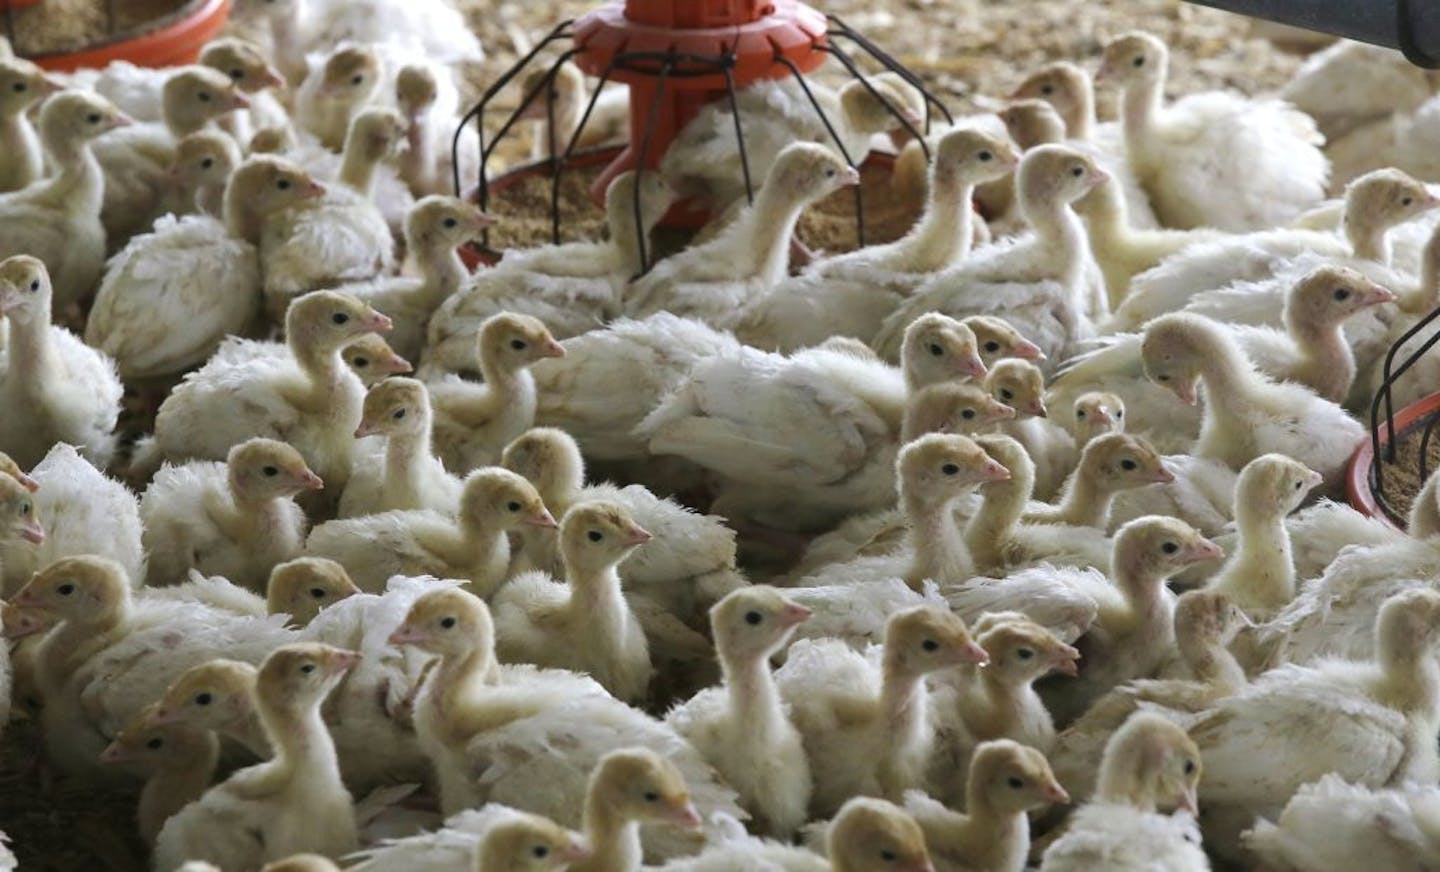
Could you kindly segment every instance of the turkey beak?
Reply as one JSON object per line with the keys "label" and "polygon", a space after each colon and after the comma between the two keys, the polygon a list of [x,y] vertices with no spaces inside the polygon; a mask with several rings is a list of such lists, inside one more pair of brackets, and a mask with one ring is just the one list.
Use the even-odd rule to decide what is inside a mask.
{"label": "turkey beak", "polygon": [[363,420],[356,429],[354,433],[354,438],[359,439],[374,435],[377,431],[376,426],[371,422]]}
{"label": "turkey beak", "polygon": [[98,760],[103,763],[113,764],[130,761],[133,757],[132,754],[125,749],[117,740],[109,744],[100,754]]}
{"label": "turkey beak", "polygon": [[35,479],[23,473],[16,473],[12,476],[28,491],[33,493],[39,490],[40,485]]}
{"label": "turkey beak", "polygon": [[1060,804],[1069,804],[1071,800],[1067,791],[1057,782],[1052,781],[1044,787],[1042,796],[1051,803]]}
{"label": "turkey beak", "polygon": [[624,546],[637,546],[645,544],[653,539],[653,535],[648,531],[638,525],[632,523],[626,530],[621,541]]}
{"label": "turkey beak", "polygon": [[377,312],[373,312],[366,317],[362,322],[369,332],[387,332],[392,328],[393,324],[392,320],[387,316],[382,313]]}
{"label": "turkey beak", "polygon": [[1359,295],[1359,301],[1361,308],[1398,301],[1398,295],[1386,288],[1377,284],[1371,283],[1362,290]]}
{"label": "turkey beak", "polygon": [[1198,800],[1195,786],[1189,785],[1182,792],[1177,802],[1177,807],[1186,812],[1193,817],[1198,817]]}
{"label": "turkey beak", "polygon": [[323,196],[327,193],[327,188],[319,182],[312,179],[305,187],[302,192],[303,196],[307,198],[317,198]]}
{"label": "turkey beak", "polygon": [[320,490],[324,488],[324,482],[322,478],[311,470],[306,469],[296,477],[297,483],[307,490]]}
{"label": "turkey beak", "polygon": [[1038,345],[1026,339],[1021,339],[1012,349],[1011,355],[1017,358],[1025,360],[1036,361],[1044,360],[1046,356]]}
{"label": "turkey beak", "polygon": [[341,650],[331,654],[328,659],[327,668],[328,674],[332,676],[345,674],[358,665],[362,658],[358,652],[347,650]]}
{"label": "turkey beak", "polygon": [[697,829],[701,827],[704,820],[692,802],[687,801],[683,806],[674,809],[670,816],[674,822],[688,829]]}
{"label": "turkey beak", "polygon": [[251,106],[251,102],[245,94],[237,90],[231,92],[228,96],[225,104],[229,109],[234,110],[249,108]]}
{"label": "turkey beak", "polygon": [[1222,547],[1212,541],[1203,538],[1188,546],[1185,553],[1190,560],[1195,562],[1213,560],[1219,560],[1225,558],[1225,553]]}
{"label": "turkey beak", "polygon": [[[1055,671],[1063,675],[1074,677],[1078,675],[1081,653],[1072,646],[1064,646],[1055,653],[1053,661]],[[1068,801],[1068,796],[1066,799],[1061,801]]]}
{"label": "turkey beak", "polygon": [[981,468],[979,477],[981,481],[992,482],[1009,480],[1011,476],[1010,470],[995,460],[991,459],[986,462]]}
{"label": "turkey beak", "polygon": [[170,725],[177,722],[178,718],[176,712],[165,706],[156,706],[143,715],[141,722],[142,727],[153,727]]}
{"label": "turkey beak", "polygon": [[1027,408],[1028,413],[1037,417],[1044,418],[1048,418],[1048,410],[1045,405],[1043,399],[1037,398]]}
{"label": "turkey beak", "polygon": [[812,613],[811,609],[795,603],[788,603],[784,608],[780,616],[781,625],[786,627],[797,626],[808,620]]}
{"label": "turkey beak", "polygon": [[566,356],[566,350],[562,344],[552,338],[550,338],[540,345],[540,352],[542,357],[553,358],[562,358]]}
{"label": "turkey beak", "polygon": [[530,526],[547,529],[553,529],[558,528],[558,524],[551,513],[546,508],[541,508],[538,512],[531,514],[522,522]]}
{"label": "turkey beak", "polygon": [[1088,173],[1087,182],[1091,188],[1097,187],[1107,182],[1111,179],[1111,175],[1103,169],[1095,167]]}
{"label": "turkey beak", "polygon": [[20,527],[19,534],[22,539],[33,544],[38,545],[43,544],[46,539],[46,533],[39,521],[33,517]]}
{"label": "turkey beak", "polygon": [[1175,476],[1173,472],[1162,463],[1158,467],[1153,474],[1152,481],[1159,483],[1171,483],[1175,481]]}
{"label": "turkey beak", "polygon": [[1309,489],[1319,486],[1323,482],[1324,478],[1322,474],[1310,469],[1308,479]]}
{"label": "turkey beak", "polygon": [[406,359],[397,354],[392,353],[378,361],[379,367],[385,374],[403,374],[413,372],[413,365]]}
{"label": "turkey beak", "polygon": [[107,129],[111,130],[136,124],[134,120],[125,114],[117,112],[108,122]]}
{"label": "turkey beak", "polygon": [[470,215],[469,228],[472,232],[477,234],[481,233],[489,227],[495,224],[498,219],[494,216],[480,210],[476,210]]}
{"label": "turkey beak", "polygon": [[47,76],[41,76],[36,83],[37,89],[42,97],[50,95],[58,92],[64,90],[65,85],[57,80]]}
{"label": "turkey beak", "polygon": [[1175,382],[1171,388],[1172,392],[1183,402],[1187,405],[1194,406],[1198,404],[1198,394],[1196,382],[1192,380],[1183,382]]}
{"label": "turkey beak", "polygon": [[850,187],[860,184],[861,178],[858,168],[852,166],[850,167],[845,167],[838,176],[837,183],[837,187]]}
{"label": "turkey beak", "polygon": [[978,381],[986,378],[988,374],[988,369],[983,360],[977,354],[973,354],[961,364],[960,369],[961,374],[968,376]]}
{"label": "turkey beak", "polygon": [[270,88],[278,89],[283,88],[288,84],[287,81],[275,68],[267,66],[261,78],[261,89]]}
{"label": "turkey beak", "polygon": [[992,406],[989,414],[987,417],[991,420],[1004,420],[1016,418],[1016,410],[1012,407],[996,401]]}
{"label": "turkey beak", "polygon": [[48,626],[47,622],[32,612],[24,609],[12,602],[4,606],[3,619],[0,623],[0,636],[9,639],[17,639],[31,636],[44,631]]}
{"label": "turkey beak", "polygon": [[973,641],[967,641],[957,648],[956,652],[959,662],[983,666],[988,664],[990,660],[988,652],[982,647]]}
{"label": "turkey beak", "polygon": [[578,863],[587,859],[593,855],[589,846],[580,839],[572,838],[569,843],[560,852],[561,861],[571,864]]}
{"label": "turkey beak", "polygon": [[1111,412],[1106,408],[1102,406],[1094,409],[1092,421],[1097,422],[1108,427],[1114,424],[1115,420]]}
{"label": "turkey beak", "polygon": [[429,636],[423,631],[404,624],[391,633],[387,640],[387,644],[394,646],[402,646],[422,643],[429,640]]}

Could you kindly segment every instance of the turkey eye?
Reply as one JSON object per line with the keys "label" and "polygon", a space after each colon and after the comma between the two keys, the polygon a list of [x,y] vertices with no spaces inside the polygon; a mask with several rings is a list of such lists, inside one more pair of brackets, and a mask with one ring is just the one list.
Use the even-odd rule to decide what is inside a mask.
{"label": "turkey eye", "polygon": [[61,584],[57,589],[57,592],[62,596],[69,596],[75,592],[75,585],[71,583]]}
{"label": "turkey eye", "polygon": [[1040,91],[1042,95],[1049,96],[1054,94],[1055,90],[1054,86],[1050,84],[1046,84],[1041,87]]}
{"label": "turkey eye", "polygon": [[522,508],[521,504],[517,501],[510,501],[506,507],[508,511],[513,512],[518,512]]}
{"label": "turkey eye", "polygon": [[654,791],[646,791],[643,795],[643,800],[649,803],[657,802],[659,799],[659,795]]}
{"label": "turkey eye", "polygon": [[938,642],[932,639],[927,639],[922,642],[922,648],[928,652],[933,652],[939,649],[940,646]]}
{"label": "turkey eye", "polygon": [[1349,298],[1350,294],[1350,291],[1344,288],[1335,290],[1333,295],[1335,300],[1339,301],[1343,301]]}
{"label": "turkey eye", "polygon": [[939,344],[931,343],[928,347],[929,352],[934,356],[943,356],[944,352],[943,348]]}
{"label": "turkey eye", "polygon": [[992,340],[985,343],[984,348],[985,351],[992,353],[998,352],[1001,347],[999,342]]}
{"label": "turkey eye", "polygon": [[942,466],[941,470],[944,475],[949,476],[957,475],[960,470],[959,465],[952,463],[947,463]]}
{"label": "turkey eye", "polygon": [[40,281],[37,279],[31,281],[29,288],[31,292],[38,292],[40,285]]}
{"label": "turkey eye", "polygon": [[1179,548],[1178,544],[1171,542],[1167,542],[1162,545],[1162,551],[1166,554],[1174,554],[1178,552]]}
{"label": "turkey eye", "polygon": [[89,124],[99,124],[103,117],[98,113],[90,113],[86,119]]}
{"label": "turkey eye", "polygon": [[276,183],[276,188],[283,191],[288,190],[291,186],[291,182],[287,179],[279,179]]}
{"label": "turkey eye", "polygon": [[349,320],[349,315],[345,313],[341,313],[337,312],[332,315],[332,322],[337,325],[345,325]]}
{"label": "turkey eye", "polygon": [[25,93],[28,89],[27,84],[20,82],[12,84],[12,90],[17,93]]}
{"label": "turkey eye", "polygon": [[351,78],[351,85],[358,86],[364,83],[364,76],[359,74],[356,75]]}
{"label": "turkey eye", "polygon": [[303,674],[310,674],[314,672],[315,668],[314,664],[309,664],[307,663],[300,668],[300,672]]}
{"label": "turkey eye", "polygon": [[515,339],[510,342],[510,347],[515,350],[525,350],[529,345],[524,341],[519,339]]}
{"label": "turkey eye", "polygon": [[836,174],[835,168],[829,168],[825,170],[825,178],[833,178]]}
{"label": "turkey eye", "polygon": [[532,854],[535,858],[540,859],[547,857],[549,853],[549,848],[546,846],[538,845],[532,848]]}
{"label": "turkey eye", "polygon": [[396,410],[392,415],[393,420],[402,420],[406,415],[406,410],[402,408]]}
{"label": "turkey eye", "polygon": [[202,160],[201,165],[202,169],[206,169],[207,170],[213,168],[215,162],[213,158],[206,158]]}
{"label": "turkey eye", "polygon": [[1024,780],[1016,776],[1012,776],[1007,779],[1007,784],[1013,789],[1020,789],[1024,787]]}
{"label": "turkey eye", "polygon": [[1187,759],[1184,764],[1183,770],[1186,775],[1190,775],[1195,772],[1196,766],[1193,760]]}
{"label": "turkey eye", "polygon": [[455,627],[457,623],[457,619],[454,617],[445,617],[440,622],[441,627],[445,629],[450,629]]}
{"label": "turkey eye", "polygon": [[1135,58],[1132,62],[1132,66],[1136,68],[1144,67],[1145,62],[1145,58],[1142,56]]}
{"label": "turkey eye", "polygon": [[1023,660],[1027,660],[1033,658],[1034,654],[1034,651],[1028,648],[1021,648],[1017,650],[1017,655]]}
{"label": "turkey eye", "polygon": [[604,537],[600,532],[592,530],[588,532],[587,537],[591,542],[600,542]]}
{"label": "turkey eye", "polygon": [[1161,373],[1163,374],[1157,374],[1156,378],[1158,381],[1165,382],[1170,380],[1170,375]]}
{"label": "turkey eye", "polygon": [[234,80],[238,81],[244,78],[244,72],[239,69],[231,69],[229,72],[229,76]]}
{"label": "turkey eye", "polygon": [[352,365],[353,367],[362,369],[368,367],[369,363],[368,358],[358,356],[352,359]]}
{"label": "turkey eye", "polygon": [[758,625],[763,621],[763,617],[760,612],[752,610],[747,612],[745,615],[746,622],[751,625]]}
{"label": "turkey eye", "polygon": [[146,744],[146,747],[153,750],[157,750],[163,747],[164,741],[161,737],[151,738]]}
{"label": "turkey eye", "polygon": [[975,417],[976,413],[973,409],[966,409],[961,413],[961,417],[966,420],[970,420]]}
{"label": "turkey eye", "polygon": [[1076,413],[1077,418],[1082,420],[1087,417],[1087,412],[1083,410],[1077,410]]}
{"label": "turkey eye", "polygon": [[1075,177],[1081,177],[1084,173],[1084,168],[1077,166],[1071,169],[1071,175]]}
{"label": "turkey eye", "polygon": [[262,470],[263,475],[267,477],[276,477],[279,473],[279,469],[274,466],[265,466]]}
{"label": "turkey eye", "polygon": [[883,861],[887,863],[894,863],[898,856],[892,850],[885,849],[880,852],[880,856]]}
{"label": "turkey eye", "polygon": [[1120,465],[1123,470],[1132,471],[1136,469],[1138,465],[1134,460],[1126,459],[1121,461]]}
{"label": "turkey eye", "polygon": [[1001,389],[1000,393],[1001,399],[1008,401],[1013,398],[1013,392],[1008,389]]}
{"label": "turkey eye", "polygon": [[458,221],[453,218],[446,218],[442,223],[445,228],[453,228],[458,225]]}
{"label": "turkey eye", "polygon": [[309,592],[312,598],[319,600],[325,598],[326,592],[323,588],[315,587],[316,588],[311,588]]}
{"label": "turkey eye", "polygon": [[1410,206],[1413,202],[1413,198],[1406,196],[1401,199],[1401,205],[1406,207]]}
{"label": "turkey eye", "polygon": [[990,162],[993,158],[993,153],[987,150],[977,153],[977,158],[982,162]]}
{"label": "turkey eye", "polygon": [[194,701],[197,705],[206,706],[211,704],[213,700],[212,694],[206,692],[198,694],[194,699]]}
{"label": "turkey eye", "polygon": [[199,102],[208,102],[212,99],[208,92],[200,92],[196,95]]}
{"label": "turkey eye", "polygon": [[1115,411],[1114,416],[1117,421],[1123,419],[1124,415],[1124,411]]}
{"label": "turkey eye", "polygon": [[21,504],[20,510],[22,515],[29,515],[32,508],[30,502],[26,502]]}
{"label": "turkey eye", "polygon": [[1294,490],[1298,491],[1302,489],[1303,483],[1300,481],[1296,481],[1294,484]]}

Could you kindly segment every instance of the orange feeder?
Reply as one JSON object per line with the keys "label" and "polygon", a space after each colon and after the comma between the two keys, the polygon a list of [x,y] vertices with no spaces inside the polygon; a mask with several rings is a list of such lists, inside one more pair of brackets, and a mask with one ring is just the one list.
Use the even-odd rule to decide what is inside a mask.
{"label": "orange feeder", "polygon": [[[159,21],[156,27],[144,31],[116,35],[79,50],[49,54],[29,55],[30,59],[43,68],[59,72],[70,72],[85,68],[100,68],[120,59],[144,67],[166,67],[194,63],[205,43],[219,35],[230,14],[232,0],[193,0],[172,16]],[[15,10],[34,4],[35,0],[0,0],[0,10],[5,10],[7,2]]]}
{"label": "orange feeder", "polygon": [[631,137],[629,147],[599,176],[591,193],[599,203],[613,177],[638,166],[655,168],[671,142],[704,105],[755,82],[811,72],[825,60],[826,20],[820,13],[797,0],[628,0],[606,4],[579,19],[574,26],[575,62],[584,72],[629,85]]}

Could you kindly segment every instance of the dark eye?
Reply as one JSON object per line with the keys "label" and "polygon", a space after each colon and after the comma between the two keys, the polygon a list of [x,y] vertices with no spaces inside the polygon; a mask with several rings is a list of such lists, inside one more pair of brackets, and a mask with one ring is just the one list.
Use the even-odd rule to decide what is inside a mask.
{"label": "dark eye", "polygon": [[896,861],[897,857],[896,853],[888,849],[884,849],[880,853],[881,860],[887,863],[892,863]]}
{"label": "dark eye", "polygon": [[1002,399],[1008,401],[1013,398],[1013,392],[1008,389],[1002,388],[1000,391],[1000,395]]}
{"label": "dark eye", "polygon": [[453,218],[445,218],[442,223],[445,228],[453,228],[458,225],[458,221]]}
{"label": "dark eye", "polygon": [[532,848],[532,856],[538,859],[542,859],[548,856],[549,852],[549,847],[542,845],[537,845]]}
{"label": "dark eye", "polygon": [[213,701],[213,695],[208,692],[202,692],[194,697],[194,701],[197,705],[204,706],[210,705]]}
{"label": "dark eye", "polygon": [[944,352],[943,348],[939,344],[931,343],[928,347],[929,352],[934,356],[943,356]]}
{"label": "dark eye", "polygon": [[1056,88],[1051,84],[1043,84],[1040,90],[1042,95],[1048,96],[1054,94]]}
{"label": "dark eye", "polygon": [[300,669],[301,674],[310,674],[314,672],[316,667],[312,664],[306,663]]}
{"label": "dark eye", "polygon": [[949,476],[957,475],[960,470],[959,465],[952,463],[947,463],[942,466],[941,470],[944,475]]}
{"label": "dark eye", "polygon": [[37,278],[30,283],[29,290],[32,292],[37,292],[40,288],[40,282]]}
{"label": "dark eye", "polygon": [[1132,62],[1132,67],[1139,68],[1145,66],[1145,57],[1140,56],[1135,58]]}
{"label": "dark eye", "polygon": [[103,117],[98,113],[90,113],[86,118],[87,122],[91,124],[99,124]]}
{"label": "dark eye", "polygon": [[935,652],[940,646],[938,642],[932,639],[927,639],[922,642],[922,648],[928,652]]}
{"label": "dark eye", "polygon": [[366,368],[369,364],[368,358],[361,356],[352,358],[352,366],[356,368]]}
{"label": "dark eye", "polygon": [[1007,784],[1013,789],[1019,789],[1023,788],[1025,784],[1024,780],[1016,776],[1010,776],[1007,780]]}
{"label": "dark eye", "polygon": [[332,322],[337,325],[344,325],[350,320],[350,316],[345,313],[337,312],[332,315]]}
{"label": "dark eye", "polygon": [[1082,409],[1083,410],[1077,410],[1076,413],[1077,418],[1082,420],[1087,417],[1086,411]]}
{"label": "dark eye", "polygon": [[515,339],[510,342],[510,347],[515,350],[523,350],[528,347],[528,343],[519,339]]}
{"label": "dark eye", "polygon": [[274,466],[266,466],[262,468],[262,474],[268,477],[276,477],[279,473],[279,469]]}
{"label": "dark eye", "polygon": [[757,611],[751,610],[746,613],[744,617],[747,623],[753,625],[758,625],[763,621],[763,617],[761,613]]}
{"label": "dark eye", "polygon": [[1167,542],[1162,545],[1161,550],[1166,554],[1174,554],[1178,552],[1179,548],[1178,544],[1173,542]]}
{"label": "dark eye", "polygon": [[825,171],[825,178],[833,178],[836,174],[836,170],[833,168],[827,168]]}
{"label": "dark eye", "polygon": [[1157,380],[1162,382],[1170,380],[1170,375],[1162,373],[1156,376]]}
{"label": "dark eye", "polygon": [[1194,773],[1196,768],[1196,765],[1194,761],[1190,759],[1186,759],[1183,768],[1183,770],[1186,775],[1190,775]]}
{"label": "dark eye", "polygon": [[966,420],[970,420],[974,418],[976,414],[975,410],[966,408],[961,414],[961,417]]}
{"label": "dark eye", "polygon": [[993,158],[993,153],[987,150],[985,150],[978,153],[977,156],[978,160],[982,162],[990,162]]}
{"label": "dark eye", "polygon": [[604,538],[601,532],[593,530],[587,533],[587,538],[593,542],[600,542]]}
{"label": "dark eye", "polygon": [[66,583],[61,585],[57,588],[57,592],[62,596],[69,596],[75,592],[75,585],[71,583]]}
{"label": "dark eye", "polygon": [[12,90],[17,93],[25,93],[28,89],[28,84],[21,82],[17,82],[12,85]]}
{"label": "dark eye", "polygon": [[357,74],[351,78],[351,85],[357,86],[361,85],[364,81],[364,76],[360,74]]}
{"label": "dark eye", "polygon": [[403,408],[401,408],[392,413],[392,418],[395,420],[401,420],[405,418],[406,414],[406,410]]}
{"label": "dark eye", "polygon": [[1034,650],[1027,648],[1019,648],[1016,653],[1023,660],[1027,660],[1033,658],[1034,654]]}
{"label": "dark eye", "polygon": [[651,803],[659,801],[659,795],[654,791],[646,791],[643,795],[644,801]]}
{"label": "dark eye", "polygon": [[1407,196],[1402,198],[1400,202],[1402,206],[1410,206],[1413,202],[1413,198]]}
{"label": "dark eye", "polygon": [[1074,177],[1081,177],[1084,173],[1083,167],[1078,166],[1071,168],[1071,175]]}
{"label": "dark eye", "polygon": [[1132,471],[1139,467],[1135,460],[1126,459],[1121,461],[1120,465],[1123,470]]}
{"label": "dark eye", "polygon": [[1302,489],[1303,483],[1300,481],[1296,481],[1294,484],[1294,490],[1298,491]]}
{"label": "dark eye", "polygon": [[215,162],[213,158],[206,158],[201,161],[201,168],[207,170],[213,168]]}
{"label": "dark eye", "polygon": [[210,93],[201,91],[197,93],[197,99],[201,102],[209,102],[211,99]]}
{"label": "dark eye", "polygon": [[999,342],[992,340],[985,343],[984,348],[985,351],[992,353],[998,352],[1002,348]]}
{"label": "dark eye", "polygon": [[20,511],[22,515],[30,515],[32,507],[29,502],[25,502],[21,504]]}
{"label": "dark eye", "polygon": [[315,599],[323,599],[326,595],[326,591],[322,588],[316,587],[310,589],[309,594]]}
{"label": "dark eye", "polygon": [[1114,416],[1117,421],[1123,419],[1124,413],[1123,411],[1115,411]]}
{"label": "dark eye", "polygon": [[455,627],[457,623],[457,619],[452,616],[447,616],[440,621],[441,628],[450,629]]}
{"label": "dark eye", "polygon": [[1343,301],[1349,298],[1351,292],[1347,289],[1342,288],[1334,291],[1333,296],[1336,301]]}
{"label": "dark eye", "polygon": [[509,501],[506,507],[508,511],[513,512],[518,512],[522,507],[520,502],[516,501]]}
{"label": "dark eye", "polygon": [[276,180],[276,188],[282,191],[288,190],[291,186],[291,182],[287,179],[282,179]]}
{"label": "dark eye", "polygon": [[238,81],[244,78],[244,72],[239,69],[231,69],[229,72],[229,76],[234,80]]}

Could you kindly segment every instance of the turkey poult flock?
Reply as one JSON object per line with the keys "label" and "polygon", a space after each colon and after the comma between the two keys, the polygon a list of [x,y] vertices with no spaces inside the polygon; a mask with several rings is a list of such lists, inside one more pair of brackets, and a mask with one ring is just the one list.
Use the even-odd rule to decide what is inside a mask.
{"label": "turkey poult flock", "polygon": [[[1001,110],[904,143],[896,116],[921,117],[918,95],[898,76],[820,93],[849,152],[898,147],[895,187],[927,198],[921,220],[900,240],[787,268],[791,234],[805,207],[857,179],[792,83],[763,83],[739,95],[757,196],[747,205],[727,106],[703,110],[653,173],[620,175],[607,192],[608,239],[514,251],[470,276],[455,251],[497,220],[443,190],[459,99],[453,67],[481,53],[445,0],[360,0],[302,11],[294,1],[254,3],[193,67],[151,72],[121,64],[59,80],[14,57],[0,58],[0,531],[6,712],[38,722],[49,768],[81,783],[143,782],[136,819],[158,870],[636,870],[1107,870],[1440,868],[1440,503],[1431,480],[1402,535],[1333,501],[1385,348],[1440,301],[1440,197],[1403,170],[1348,159],[1346,179],[1331,179],[1323,139],[1417,132],[1431,82],[1387,53],[1345,43],[1309,61],[1283,101],[1212,92],[1165,101],[1167,47],[1143,33],[1110,42],[1095,80],[1122,93],[1119,123],[1096,123],[1091,74],[1066,62],[1035,72]],[[637,232],[683,195],[722,215],[695,243],[642,273]],[[123,464],[115,459],[122,382],[159,405],[154,426]],[[563,138],[573,133],[585,80],[565,69],[548,94]],[[1401,403],[1436,385],[1440,357],[1397,386]],[[770,558],[746,578],[736,545]]]}

